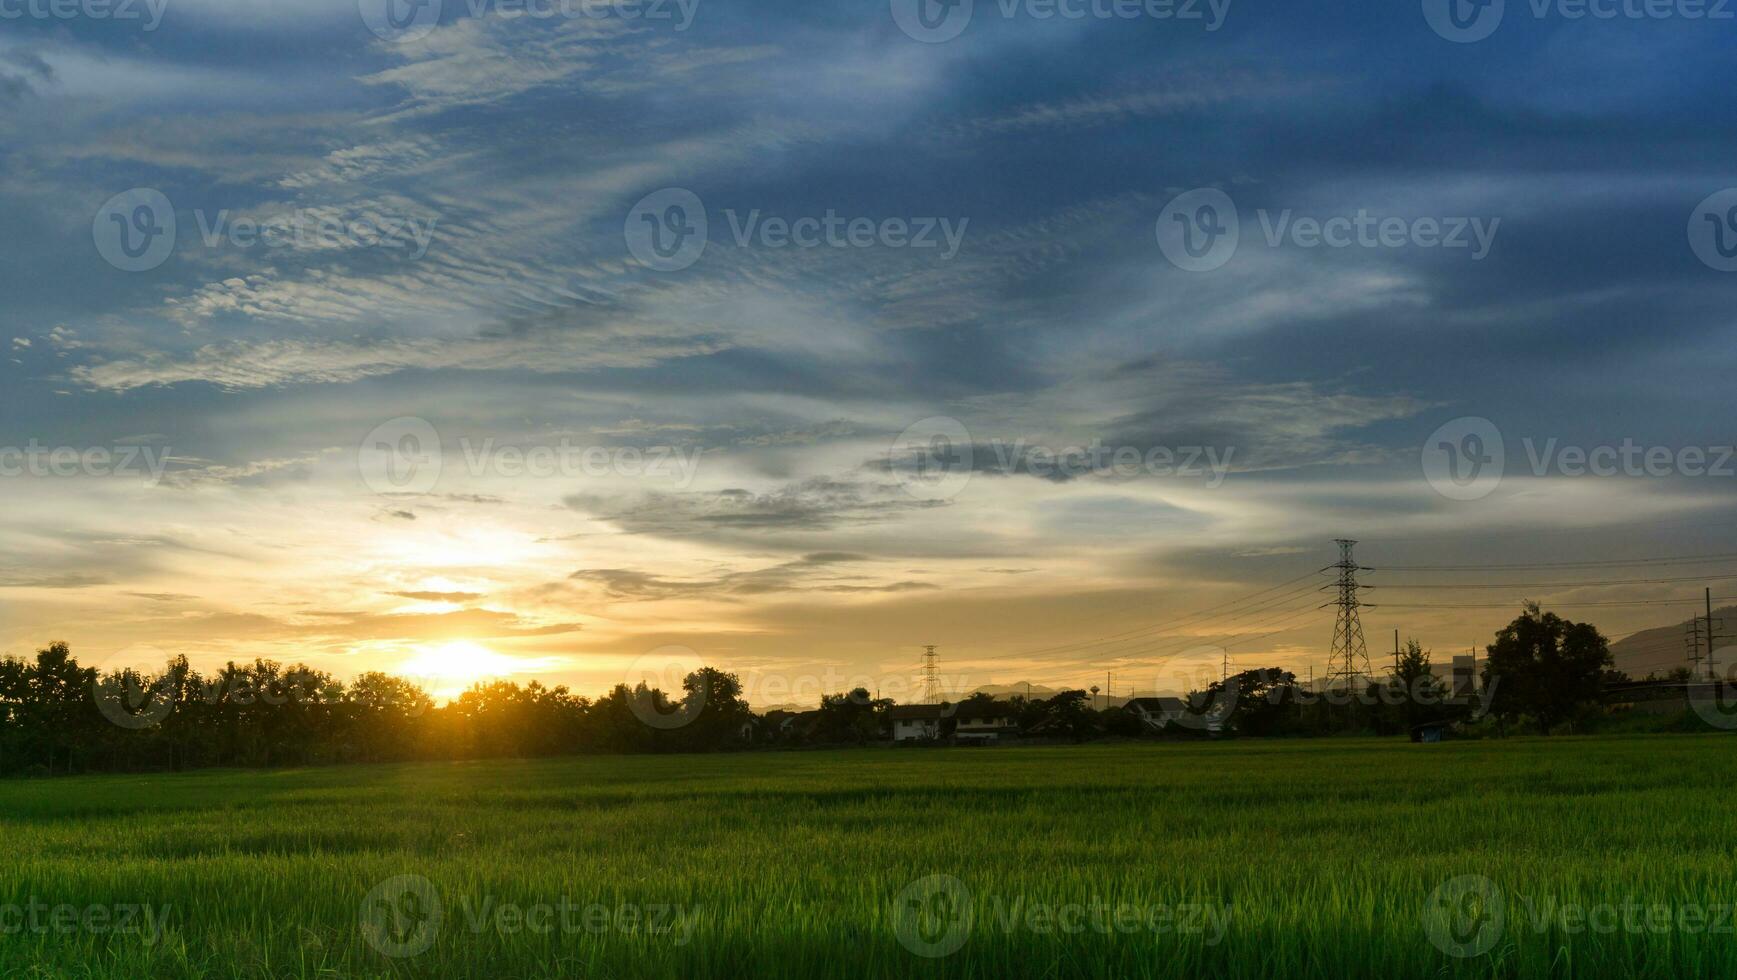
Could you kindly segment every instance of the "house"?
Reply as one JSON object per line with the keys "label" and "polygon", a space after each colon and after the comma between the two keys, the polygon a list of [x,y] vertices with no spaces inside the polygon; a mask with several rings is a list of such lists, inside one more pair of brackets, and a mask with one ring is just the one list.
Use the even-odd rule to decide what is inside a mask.
{"label": "house", "polygon": [[1136,697],[1128,700],[1124,706],[1124,710],[1138,718],[1147,729],[1154,732],[1163,730],[1187,714],[1187,705],[1178,697]]}
{"label": "house", "polygon": [[954,738],[956,742],[994,742],[1017,736],[1019,731],[1015,713],[1011,705],[999,701],[975,699],[961,704],[954,711]]}
{"label": "house", "polygon": [[796,739],[804,741],[811,741],[816,737],[820,729],[824,714],[817,708],[800,712],[795,715],[787,722],[786,728]]}
{"label": "house", "polygon": [[892,736],[895,743],[939,739],[943,707],[936,704],[921,704],[917,705],[895,705],[888,710],[888,717],[892,725]]}
{"label": "house", "polygon": [[796,712],[780,709],[776,709],[766,712],[762,719],[770,739],[778,741],[798,741],[812,738],[819,725],[821,714],[819,710]]}
{"label": "house", "polygon": [[1058,741],[1064,739],[1079,741],[1084,739],[1102,737],[1106,732],[1106,728],[1101,722],[1089,717],[1085,718],[1077,731],[1072,723],[1051,715],[1044,717],[1024,728],[1019,734],[1025,738],[1042,741]]}

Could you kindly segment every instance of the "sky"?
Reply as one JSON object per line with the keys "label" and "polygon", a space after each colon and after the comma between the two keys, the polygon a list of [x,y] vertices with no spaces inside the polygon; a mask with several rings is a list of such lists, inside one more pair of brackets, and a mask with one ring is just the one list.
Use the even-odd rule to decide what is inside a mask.
{"label": "sky", "polygon": [[858,684],[914,701],[923,645],[934,644],[948,689],[1015,683],[1174,692],[1230,664],[1326,670],[1335,538],[1355,538],[1375,666],[1400,630],[1445,658],[1483,643],[1531,597],[1616,635],[1687,618],[1704,585],[1737,591],[1737,562],[1638,563],[1736,552],[1731,413],[1737,273],[1737,69],[1723,3],[1297,3],[1256,0],[882,0],[878,2],[310,0],[0,0],[0,650],[21,655],[61,638],[87,663],[302,661],[342,676],[394,669],[447,695],[480,676],[565,683],[580,693],[702,662],[738,672],[754,704],[801,703]]}

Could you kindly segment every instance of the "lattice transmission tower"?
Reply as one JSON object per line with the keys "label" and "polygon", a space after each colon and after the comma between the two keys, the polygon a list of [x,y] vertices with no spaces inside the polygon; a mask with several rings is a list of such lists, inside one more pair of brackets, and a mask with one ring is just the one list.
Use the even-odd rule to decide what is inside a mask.
{"label": "lattice transmission tower", "polygon": [[1348,693],[1356,695],[1373,675],[1358,610],[1364,605],[1359,599],[1359,591],[1369,587],[1358,582],[1357,573],[1368,569],[1357,564],[1353,556],[1354,539],[1335,539],[1340,551],[1340,561],[1331,567],[1338,569],[1337,598],[1332,604],[1337,607],[1336,623],[1328,663],[1327,685],[1329,689],[1341,684]]}
{"label": "lattice transmission tower", "polygon": [[924,703],[932,704],[941,703],[941,687],[938,670],[936,646],[932,645],[926,645],[922,668],[922,678]]}

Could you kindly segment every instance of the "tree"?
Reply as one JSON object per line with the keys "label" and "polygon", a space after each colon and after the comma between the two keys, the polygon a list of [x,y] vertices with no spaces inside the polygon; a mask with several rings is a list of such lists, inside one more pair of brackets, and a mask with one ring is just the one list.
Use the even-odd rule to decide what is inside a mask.
{"label": "tree", "polygon": [[427,693],[411,682],[382,672],[367,672],[357,677],[347,690],[347,729],[354,751],[368,759],[398,759],[408,757],[413,751],[418,722],[434,705]]}
{"label": "tree", "polygon": [[656,752],[665,742],[663,729],[654,727],[646,719],[662,719],[674,714],[675,709],[660,691],[649,687],[642,682],[632,688],[620,683],[592,705],[587,718],[590,740],[608,751],[623,752]]}
{"label": "tree", "polygon": [[1497,633],[1495,642],[1488,646],[1483,680],[1493,713],[1507,722],[1529,714],[1546,734],[1585,704],[1596,702],[1603,689],[1605,670],[1613,664],[1607,641],[1592,624],[1572,622],[1541,610],[1539,604],[1528,601],[1519,617]]}
{"label": "tree", "polygon": [[1426,722],[1439,720],[1444,717],[1448,691],[1440,679],[1435,676],[1430,652],[1423,649],[1417,639],[1409,639],[1394,671],[1379,691],[1386,719],[1391,726],[1405,730]]}
{"label": "tree", "polygon": [[875,699],[866,688],[858,687],[846,694],[823,695],[821,700],[818,733],[821,738],[828,741],[864,744],[880,737],[885,712],[894,704],[893,699]]}
{"label": "tree", "polygon": [[1245,670],[1220,681],[1212,681],[1204,692],[1190,692],[1188,699],[1189,709],[1206,721],[1217,721],[1246,735],[1275,735],[1297,723],[1299,699],[1295,673],[1276,667]]}
{"label": "tree", "polygon": [[1044,702],[1045,713],[1059,731],[1068,735],[1076,741],[1081,741],[1094,730],[1092,713],[1087,702],[1087,691],[1075,689],[1058,693]]}
{"label": "tree", "polygon": [[15,755],[21,747],[24,734],[23,724],[25,701],[27,694],[27,667],[23,661],[8,657],[0,660],[0,773],[6,772],[13,763]]}
{"label": "tree", "polygon": [[95,669],[80,667],[66,643],[58,641],[38,651],[35,663],[26,669],[24,716],[28,733],[33,734],[49,775],[54,775],[57,759],[70,774],[77,763],[75,747],[92,744],[97,719],[91,695],[96,675]]}
{"label": "tree", "polygon": [[741,743],[743,727],[752,716],[751,708],[742,697],[743,688],[738,675],[709,667],[703,667],[688,674],[683,681],[685,694],[683,705],[692,718],[678,730],[679,736],[676,740],[681,747],[691,751],[708,751],[732,747]]}

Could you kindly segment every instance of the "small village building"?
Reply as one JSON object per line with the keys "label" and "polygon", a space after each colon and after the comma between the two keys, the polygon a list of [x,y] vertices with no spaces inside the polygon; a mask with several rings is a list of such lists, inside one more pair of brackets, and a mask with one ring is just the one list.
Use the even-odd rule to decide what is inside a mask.
{"label": "small village building", "polygon": [[954,712],[954,738],[956,742],[995,742],[1016,737],[1019,733],[1016,717],[1011,705],[1005,702],[973,700],[960,705]]}
{"label": "small village building", "polygon": [[1163,730],[1180,719],[1186,714],[1187,706],[1179,697],[1135,697],[1126,702],[1123,709],[1137,718],[1150,730],[1155,732]]}
{"label": "small village building", "polygon": [[939,739],[941,730],[942,706],[933,704],[896,705],[889,709],[888,716],[892,726],[892,735],[894,743]]}

